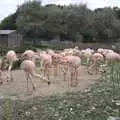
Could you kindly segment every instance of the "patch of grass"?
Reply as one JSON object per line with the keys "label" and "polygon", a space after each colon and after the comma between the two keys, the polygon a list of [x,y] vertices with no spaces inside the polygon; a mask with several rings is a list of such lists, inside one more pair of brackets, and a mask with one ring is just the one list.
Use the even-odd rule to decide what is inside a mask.
{"label": "patch of grass", "polygon": [[97,82],[92,86],[89,88],[84,90],[84,92],[75,92],[67,93],[61,96],[54,96],[42,98],[41,97],[33,98],[33,99],[26,102],[20,101],[15,101],[11,104],[14,104],[12,110],[13,108],[12,120],[61,120],[106,120],[110,116],[116,116],[116,117],[120,116],[120,84],[119,86],[120,78],[120,64],[116,63],[113,65],[108,65],[110,66],[106,68],[106,73],[104,73],[102,79]]}
{"label": "patch of grass", "polygon": [[11,101],[7,99],[7,100],[4,101],[4,120],[12,120],[12,112],[11,109],[12,111],[11,105],[10,101],[11,103]]}

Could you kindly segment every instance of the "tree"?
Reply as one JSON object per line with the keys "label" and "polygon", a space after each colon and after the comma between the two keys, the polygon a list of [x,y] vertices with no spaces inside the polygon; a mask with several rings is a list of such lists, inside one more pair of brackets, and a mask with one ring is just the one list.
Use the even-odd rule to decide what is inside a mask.
{"label": "tree", "polygon": [[0,29],[8,30],[12,29],[10,30],[16,30],[16,13],[10,15],[9,16],[4,18],[1,22],[0,27]]}
{"label": "tree", "polygon": [[120,22],[117,18],[115,14],[111,8],[102,8],[104,9],[99,9],[92,12],[91,16],[89,17],[88,22],[86,26],[87,35],[88,34],[90,35],[98,41],[96,42],[109,42],[110,39],[114,39],[113,40],[117,38],[118,36],[119,38],[120,26]]}
{"label": "tree", "polygon": [[45,34],[47,34],[47,35],[52,37],[57,36],[66,35],[67,31],[66,22],[65,15],[63,11],[64,8],[59,6],[54,5],[50,6],[52,5],[47,5],[45,9],[47,10],[43,13],[46,14],[46,19],[44,19],[44,23],[42,27],[44,28]]}
{"label": "tree", "polygon": [[86,26],[87,21],[87,17],[90,13],[91,12],[87,7],[86,5],[72,5],[68,6],[68,12],[67,19],[68,33],[69,39],[73,39],[71,40],[76,41],[76,38],[79,38],[76,36],[80,36],[83,35],[84,32],[83,31],[85,24]]}
{"label": "tree", "polygon": [[77,5],[72,5],[64,6],[60,5],[50,4],[43,6],[42,6],[40,1],[39,1],[33,0],[35,1],[30,1],[26,2],[20,6],[18,8],[16,12],[16,20],[17,30],[21,32],[24,36],[35,37],[53,38],[57,36],[61,38],[63,39],[61,40],[67,39],[73,41],[94,42],[111,42],[120,37],[120,19],[119,15],[120,11],[118,8],[113,8],[113,9],[109,7],[96,9],[93,11],[87,8],[87,6],[83,4]]}
{"label": "tree", "polygon": [[30,34],[28,35],[32,36],[36,35],[38,31],[40,31],[41,24],[42,24],[40,20],[41,18],[42,20],[42,15],[40,15],[41,7],[41,2],[37,1],[30,1],[26,2],[20,6],[18,7],[17,12],[17,17],[16,22],[18,29],[22,34],[26,35]]}

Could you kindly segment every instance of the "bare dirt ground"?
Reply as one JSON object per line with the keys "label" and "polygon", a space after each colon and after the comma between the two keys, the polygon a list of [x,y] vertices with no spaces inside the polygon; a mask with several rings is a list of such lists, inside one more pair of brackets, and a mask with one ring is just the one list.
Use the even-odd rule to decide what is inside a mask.
{"label": "bare dirt ground", "polygon": [[[100,77],[100,75],[89,75],[86,70],[88,70],[83,66],[81,66],[81,69],[79,71],[79,77],[78,75],[79,82],[77,86],[78,87],[70,87],[70,76],[67,76],[67,80],[65,81],[64,82],[63,75],[62,73],[59,73],[58,77],[57,75],[56,77],[51,75],[50,78],[51,82],[52,82],[50,86],[49,86],[45,83],[44,83],[38,79],[32,78],[36,81],[33,82],[37,83],[37,88],[34,92],[32,89],[31,83],[29,81],[29,91],[27,91],[26,81],[24,71],[19,70],[13,71],[14,81],[9,83],[3,84],[5,85],[0,86],[0,98],[4,98],[8,97],[15,100],[17,99],[22,100],[27,100],[27,99],[39,96],[46,96],[59,94],[59,95],[64,93],[67,92],[78,91],[83,90],[88,87],[95,82],[95,80],[99,79]],[[50,71],[53,72],[53,70]]]}

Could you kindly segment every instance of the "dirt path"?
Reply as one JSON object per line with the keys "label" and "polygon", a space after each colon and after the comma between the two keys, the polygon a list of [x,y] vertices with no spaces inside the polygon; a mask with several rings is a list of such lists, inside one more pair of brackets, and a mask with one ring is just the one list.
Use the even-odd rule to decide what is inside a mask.
{"label": "dirt path", "polygon": [[79,72],[79,83],[77,87],[71,88],[70,85],[69,76],[67,76],[67,80],[65,82],[63,79],[63,75],[61,72],[59,76],[55,77],[51,76],[50,78],[52,82],[53,83],[49,86],[45,83],[44,83],[37,79],[35,79],[36,84],[37,82],[37,87],[36,91],[33,91],[30,83],[29,86],[29,92],[27,92],[25,76],[24,72],[19,70],[13,71],[14,81],[10,83],[7,83],[1,86],[0,87],[0,98],[9,97],[12,99],[26,100],[30,98],[32,98],[38,96],[46,96],[58,94],[62,94],[66,92],[74,91],[83,90],[89,86],[91,84],[95,82],[95,80],[99,78],[101,76],[99,75],[89,75],[86,71],[85,67],[82,66]]}

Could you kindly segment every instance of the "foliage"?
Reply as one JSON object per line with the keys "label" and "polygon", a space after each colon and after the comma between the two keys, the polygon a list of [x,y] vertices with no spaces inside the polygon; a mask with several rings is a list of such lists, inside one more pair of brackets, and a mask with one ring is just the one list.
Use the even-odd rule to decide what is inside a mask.
{"label": "foliage", "polygon": [[6,101],[5,99],[4,108],[4,120],[12,120],[12,110],[11,112],[12,108],[11,106],[11,102],[8,98]]}
{"label": "foliage", "polygon": [[92,11],[92,10],[88,9],[86,5],[85,4],[75,5],[62,6],[62,5],[49,4],[44,6],[42,6],[40,1],[36,0],[32,1],[28,1],[19,6],[15,13],[16,14],[11,15],[4,19],[0,25],[1,26],[0,28],[3,29],[15,29],[17,25],[17,30],[21,32],[24,36],[34,38],[40,37],[45,38],[50,38],[50,39],[54,38],[58,36],[63,40],[67,40],[85,42],[112,42],[119,41],[120,35],[120,17],[119,12],[120,14],[120,9],[116,7],[112,8],[108,7],[103,8],[99,8]]}
{"label": "foliage", "polygon": [[9,30],[9,29],[14,30],[16,29],[16,13],[15,13],[11,15],[10,15],[2,20],[0,25],[0,29]]}

